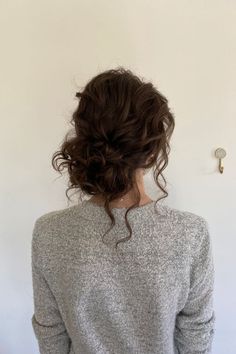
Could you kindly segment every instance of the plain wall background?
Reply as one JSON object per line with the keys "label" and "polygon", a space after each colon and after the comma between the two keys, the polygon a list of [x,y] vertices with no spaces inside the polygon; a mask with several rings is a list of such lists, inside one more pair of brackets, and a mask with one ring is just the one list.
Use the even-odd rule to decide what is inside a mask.
{"label": "plain wall background", "polygon": [[[0,282],[0,354],[34,354],[39,352],[31,325],[33,310],[30,251],[32,230],[35,219],[46,212],[68,206],[65,194],[67,178],[60,178],[52,168],[50,160],[70,126],[68,122],[77,103],[74,97],[76,90],[100,71],[122,65],[155,84],[168,99],[176,119],[176,127],[172,140],[169,164],[164,173],[168,183],[169,196],[165,202],[173,207],[194,212],[205,217],[208,221],[212,238],[216,273],[215,291],[216,331],[213,346],[213,354],[232,354],[236,352],[236,297],[235,270],[236,226],[235,222],[236,202],[236,144],[235,140],[236,124],[236,23],[236,2],[228,0],[172,0],[142,0],[58,1],[2,0],[0,7],[0,40],[1,45],[0,68],[1,163]],[[223,175],[218,172],[218,162],[214,155],[214,150],[222,146],[228,154],[223,161],[225,169]],[[155,199],[157,189],[149,173],[145,178],[147,192]]]}

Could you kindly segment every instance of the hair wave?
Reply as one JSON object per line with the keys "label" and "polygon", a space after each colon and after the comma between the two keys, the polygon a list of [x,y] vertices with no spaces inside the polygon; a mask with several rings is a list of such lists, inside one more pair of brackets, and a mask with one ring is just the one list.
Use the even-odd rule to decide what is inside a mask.
{"label": "hair wave", "polygon": [[[131,71],[122,67],[114,69],[107,70],[98,74],[89,81],[81,92],[77,92],[76,96],[79,100],[78,105],[70,121],[73,127],[66,135],[59,149],[52,156],[52,167],[61,174],[65,168],[68,172],[69,180],[66,196],[69,190],[75,189],[86,195],[101,195],[105,200],[104,207],[111,220],[111,227],[103,236],[114,226],[115,222],[114,216],[110,207],[110,202],[115,199],[120,198],[132,189],[135,190],[137,201],[126,210],[125,221],[130,235],[116,242],[116,249],[119,243],[131,239],[132,231],[127,218],[128,211],[139,205],[140,195],[135,177],[135,171],[139,168],[148,169],[154,167],[153,173],[154,181],[164,195],[156,201],[168,196],[168,192],[165,190],[166,182],[163,172],[168,163],[168,156],[170,149],[169,141],[175,126],[174,116],[168,106],[168,99],[150,82],[146,82]],[[164,180],[164,186],[159,180],[159,176]]]}

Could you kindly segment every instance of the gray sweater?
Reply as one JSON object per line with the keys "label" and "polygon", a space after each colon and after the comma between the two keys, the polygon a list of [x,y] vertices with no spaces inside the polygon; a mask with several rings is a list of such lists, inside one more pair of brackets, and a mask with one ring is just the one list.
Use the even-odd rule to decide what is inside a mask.
{"label": "gray sweater", "polygon": [[101,242],[101,237],[110,225],[110,220],[103,207],[85,199],[82,203],[44,214],[37,218],[34,225],[32,240],[32,270],[34,305],[34,311],[31,321],[38,342],[40,353],[45,354],[174,354],[200,354],[211,353],[212,340],[214,332],[215,314],[213,307],[214,269],[211,243],[207,221],[203,217],[190,212],[175,209],[155,201],[132,210],[128,217],[133,234],[130,240],[118,245],[118,255],[114,248],[115,241],[129,235],[124,218],[126,208],[113,208],[116,224]]}

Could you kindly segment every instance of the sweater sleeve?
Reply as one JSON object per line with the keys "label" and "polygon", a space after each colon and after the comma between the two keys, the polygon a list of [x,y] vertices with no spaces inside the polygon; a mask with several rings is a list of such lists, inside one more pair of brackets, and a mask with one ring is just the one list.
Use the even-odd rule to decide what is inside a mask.
{"label": "sweater sleeve", "polygon": [[33,329],[38,342],[40,354],[63,354],[70,353],[71,346],[71,342],[62,319],[56,300],[52,292],[41,268],[38,263],[38,246],[36,246],[38,234],[38,221],[36,221],[33,232],[31,255],[32,276],[34,305],[34,312],[31,319]]}
{"label": "sweater sleeve", "polygon": [[212,341],[213,341],[215,318],[215,312],[213,306],[214,274],[214,269],[211,240],[207,221],[202,216],[201,218],[197,235],[199,239],[194,246],[192,245],[191,255],[192,264],[191,262],[190,287],[188,297],[183,309],[177,314],[176,319],[175,332],[174,336],[176,353],[181,354],[206,354],[211,353]]}

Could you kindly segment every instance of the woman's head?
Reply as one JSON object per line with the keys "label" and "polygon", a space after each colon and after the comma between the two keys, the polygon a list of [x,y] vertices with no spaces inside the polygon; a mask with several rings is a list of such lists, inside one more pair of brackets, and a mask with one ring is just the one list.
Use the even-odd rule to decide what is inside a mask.
{"label": "woman's head", "polygon": [[105,208],[114,225],[114,219],[108,204],[113,200],[121,197],[132,189],[137,190],[137,203],[130,207],[127,211],[139,204],[140,195],[137,187],[136,170],[155,167],[154,172],[154,179],[157,185],[164,193],[165,198],[168,194],[158,180],[160,175],[166,181],[162,173],[168,162],[169,141],[175,126],[174,117],[168,106],[168,101],[154,86],[151,82],[146,82],[131,71],[122,67],[111,69],[98,74],[89,81],[81,92],[77,92],[78,105],[72,116],[71,123],[73,127],[71,137],[67,134],[59,150],[53,156],[52,162],[54,169],[60,172],[66,167],[69,177],[69,186],[66,192],[71,189],[76,189],[87,195],[101,195],[105,201]]}

